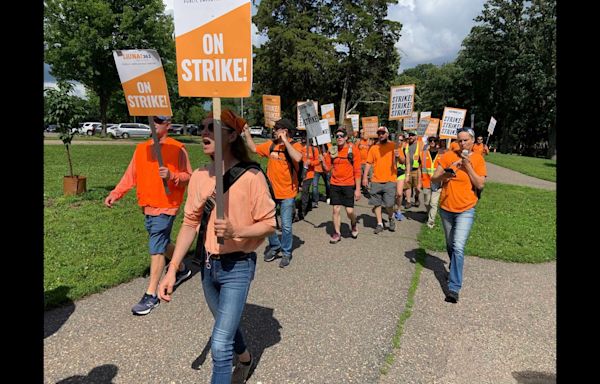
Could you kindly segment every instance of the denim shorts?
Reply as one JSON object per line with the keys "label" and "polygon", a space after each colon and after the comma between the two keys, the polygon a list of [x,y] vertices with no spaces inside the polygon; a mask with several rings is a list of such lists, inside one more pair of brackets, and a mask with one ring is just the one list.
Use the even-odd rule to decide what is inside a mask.
{"label": "denim shorts", "polygon": [[149,251],[150,255],[161,254],[165,254],[167,245],[171,242],[170,237],[173,224],[176,216],[164,214],[161,214],[157,216],[145,215],[145,226],[149,236]]}

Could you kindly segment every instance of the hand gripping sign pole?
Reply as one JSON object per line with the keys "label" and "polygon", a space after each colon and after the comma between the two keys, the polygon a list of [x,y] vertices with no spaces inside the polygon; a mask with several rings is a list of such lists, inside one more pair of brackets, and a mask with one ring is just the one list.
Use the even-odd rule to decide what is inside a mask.
{"label": "hand gripping sign pole", "polygon": [[[213,104],[213,118],[215,142],[216,214],[218,219],[224,219],[223,186],[223,165],[221,127],[221,97],[236,98],[249,97],[251,93],[252,77],[251,0],[228,0],[194,1],[174,0],[174,17],[178,86],[180,97],[211,97]],[[218,244],[224,244],[224,238],[218,237]]]}
{"label": "hand gripping sign pole", "polygon": [[[151,135],[153,140],[153,147],[155,156],[158,162],[159,167],[163,167],[163,161],[161,152],[161,148],[152,116],[148,116],[148,119],[151,131]],[[162,179],[163,184],[166,194],[170,194],[170,191],[168,187],[168,183],[166,179]]]}
{"label": "hand gripping sign pole", "polygon": [[[156,50],[147,49],[137,50],[113,50],[113,55],[124,93],[130,116],[148,116],[151,133],[154,143],[153,148],[159,167],[163,167],[163,162],[160,145],[152,116],[163,115],[168,116],[172,115],[167,86],[161,60]],[[166,194],[170,194],[167,181],[162,179],[163,184]]]}

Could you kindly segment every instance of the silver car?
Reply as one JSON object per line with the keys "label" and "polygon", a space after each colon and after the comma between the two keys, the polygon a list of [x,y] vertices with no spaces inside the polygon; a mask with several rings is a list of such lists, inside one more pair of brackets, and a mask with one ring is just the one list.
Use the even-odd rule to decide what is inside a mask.
{"label": "silver car", "polygon": [[130,137],[138,137],[147,138],[151,136],[150,126],[146,124],[136,123],[119,123],[114,129],[114,137],[120,137],[126,139]]}

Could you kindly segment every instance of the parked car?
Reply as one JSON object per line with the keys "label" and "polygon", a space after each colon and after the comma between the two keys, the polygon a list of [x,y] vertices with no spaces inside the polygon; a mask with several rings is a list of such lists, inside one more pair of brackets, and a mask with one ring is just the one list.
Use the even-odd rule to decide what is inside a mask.
{"label": "parked car", "polygon": [[84,122],[79,131],[80,134],[84,135],[93,136],[96,132],[100,132],[101,128],[101,123],[99,122]]}
{"label": "parked car", "polygon": [[198,125],[194,124],[188,124],[187,127],[187,134],[192,135],[200,135],[200,130]]}
{"label": "parked car", "polygon": [[150,126],[146,124],[136,123],[119,123],[114,129],[114,133],[115,137],[120,137],[126,139],[130,137],[138,137],[147,138],[151,136]]}
{"label": "parked car", "polygon": [[168,130],[169,133],[173,134],[182,134],[183,130],[183,124],[171,124]]}
{"label": "parked car", "polygon": [[249,126],[250,132],[251,136],[267,137],[268,133],[267,129],[261,126],[251,126],[250,128]]}
{"label": "parked car", "polygon": [[56,132],[57,126],[56,124],[48,124],[50,125],[46,126],[45,131],[48,132]]}
{"label": "parked car", "polygon": [[115,131],[117,127],[120,124],[107,124],[107,132],[106,130],[107,136],[109,136],[112,138],[117,138]]}

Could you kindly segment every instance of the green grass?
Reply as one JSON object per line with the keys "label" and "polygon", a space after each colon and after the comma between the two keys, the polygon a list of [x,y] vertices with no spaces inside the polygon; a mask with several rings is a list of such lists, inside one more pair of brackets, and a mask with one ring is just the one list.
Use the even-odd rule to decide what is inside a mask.
{"label": "green grass", "polygon": [[556,160],[528,157],[510,154],[495,153],[491,153],[485,157],[486,161],[530,176],[549,181],[556,182]]}
{"label": "green grass", "polygon": [[[77,196],[63,196],[62,184],[63,176],[69,174],[66,153],[63,145],[48,145],[44,147],[44,279],[45,307],[50,308],[108,288],[146,274],[149,264],[147,237],[142,213],[136,202],[135,188],[132,190],[111,209],[105,207],[102,202],[118,182],[130,161],[136,146],[109,145],[97,146],[74,144],[71,148],[74,173],[87,176],[87,192]],[[200,145],[186,144],[193,169],[207,163],[209,159],[202,152]],[[172,237],[174,241],[182,221],[181,209],[173,228]],[[260,159],[264,167],[265,159]]]}
{"label": "green grass", "polygon": [[[475,220],[465,250],[465,254],[490,259],[524,263],[537,263],[550,261],[556,259],[556,192],[533,188],[493,183],[486,183],[482,197],[477,206]],[[436,225],[433,230],[424,226],[418,236],[420,247],[436,251],[446,251],[444,236],[439,214],[436,218]]]}
{"label": "green grass", "polygon": [[400,340],[403,333],[405,323],[412,314],[412,308],[414,305],[414,297],[420,281],[420,276],[425,263],[425,259],[426,251],[422,248],[416,249],[416,257],[417,263],[411,280],[411,284],[409,288],[406,305],[398,320],[395,333],[392,340],[392,350],[386,355],[383,366],[380,368],[380,372],[384,375],[388,373],[394,361],[394,353],[393,351],[400,348]]}

